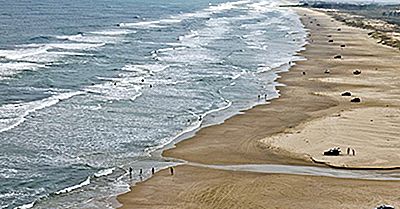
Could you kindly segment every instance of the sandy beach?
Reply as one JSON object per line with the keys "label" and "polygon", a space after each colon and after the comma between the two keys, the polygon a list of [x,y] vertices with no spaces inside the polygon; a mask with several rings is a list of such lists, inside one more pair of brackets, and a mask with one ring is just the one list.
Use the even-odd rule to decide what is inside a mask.
{"label": "sandy beach", "polygon": [[[368,30],[353,28],[334,20],[323,12],[306,9],[296,9],[309,33],[309,43],[304,51],[299,54],[307,59],[298,62],[288,72],[282,73],[278,81],[286,86],[278,87],[281,96],[267,105],[261,105],[229,119],[222,124],[201,129],[195,136],[177,144],[175,148],[164,151],[163,156],[199,163],[212,165],[253,164],[279,164],[321,166],[326,165],[334,167],[365,169],[388,169],[400,167],[400,155],[398,151],[400,147],[400,107],[400,83],[396,80],[399,75],[400,55],[398,50],[381,45],[368,36]],[[400,207],[400,181],[380,181],[333,178],[329,177],[225,171],[207,168],[184,165],[175,168],[176,174],[171,176],[167,170],[160,171],[151,178],[133,187],[131,192],[117,197],[124,208],[358,208],[372,208],[384,203]],[[322,152],[332,147],[339,147],[343,150],[340,156],[324,156]],[[350,155],[346,153],[347,148],[355,149],[356,155]],[[355,98],[359,98],[361,102],[349,102]],[[351,96],[341,96],[345,92],[350,92]],[[355,75],[356,69],[362,73]],[[335,59],[338,54],[341,58]]]}

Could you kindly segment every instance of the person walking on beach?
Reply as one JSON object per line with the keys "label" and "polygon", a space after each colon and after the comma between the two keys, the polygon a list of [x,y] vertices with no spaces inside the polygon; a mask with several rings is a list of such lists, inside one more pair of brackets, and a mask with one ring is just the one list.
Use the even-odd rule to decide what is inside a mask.
{"label": "person walking on beach", "polygon": [[143,172],[143,170],[141,168],[139,171],[139,175],[142,176]]}
{"label": "person walking on beach", "polygon": [[347,155],[350,155],[350,147],[348,147],[347,150]]}
{"label": "person walking on beach", "polygon": [[174,168],[172,167],[170,167],[170,174],[173,175],[174,175]]}
{"label": "person walking on beach", "polygon": [[129,173],[130,179],[132,179],[132,175],[133,169],[131,166],[129,169]]}
{"label": "person walking on beach", "polygon": [[155,173],[155,170],[153,166],[152,168],[152,175],[156,174]]}
{"label": "person walking on beach", "polygon": [[356,154],[355,148],[354,150],[352,147],[352,155],[355,156]]}

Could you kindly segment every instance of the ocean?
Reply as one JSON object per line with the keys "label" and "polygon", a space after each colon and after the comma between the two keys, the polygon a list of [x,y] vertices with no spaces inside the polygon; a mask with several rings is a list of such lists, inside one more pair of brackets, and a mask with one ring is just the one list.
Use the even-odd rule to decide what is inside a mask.
{"label": "ocean", "polygon": [[[70,0],[66,1],[46,0],[35,1],[21,0],[1,0],[0,12],[0,208],[114,208],[118,206],[115,195],[129,191],[129,186],[150,176],[151,168],[161,169],[179,162],[164,159],[160,156],[159,151],[192,134],[201,127],[223,122],[228,117],[279,96],[276,86],[277,73],[288,70],[293,61],[300,59],[296,54],[306,44],[306,33],[297,15],[288,8],[278,6],[289,2],[277,0],[244,0],[238,1],[216,0],[194,0],[190,1],[174,0]],[[133,167],[133,177],[129,177],[128,169]],[[143,169],[143,176],[139,175],[139,169]]]}

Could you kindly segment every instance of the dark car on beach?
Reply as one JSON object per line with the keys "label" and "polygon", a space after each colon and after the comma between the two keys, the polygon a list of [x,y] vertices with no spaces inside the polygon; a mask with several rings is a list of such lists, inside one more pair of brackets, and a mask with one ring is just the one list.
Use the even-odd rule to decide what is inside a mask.
{"label": "dark car on beach", "polygon": [[395,209],[394,206],[388,205],[381,205],[375,208],[376,209]]}
{"label": "dark car on beach", "polygon": [[336,156],[340,155],[341,151],[340,148],[336,147],[332,148],[324,152],[323,154],[329,156]]}

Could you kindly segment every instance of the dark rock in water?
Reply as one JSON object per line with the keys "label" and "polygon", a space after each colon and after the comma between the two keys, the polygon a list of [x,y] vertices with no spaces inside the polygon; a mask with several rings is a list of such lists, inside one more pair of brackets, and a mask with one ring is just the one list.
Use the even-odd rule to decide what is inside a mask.
{"label": "dark rock in water", "polygon": [[320,26],[320,24],[315,24],[318,26]]}
{"label": "dark rock in water", "polygon": [[342,96],[351,96],[352,95],[351,92],[345,92],[340,95]]}
{"label": "dark rock in water", "polygon": [[306,72],[302,72],[303,75],[306,75]]}
{"label": "dark rock in water", "polygon": [[324,73],[326,74],[330,74],[330,70],[328,69],[326,69]]}
{"label": "dark rock in water", "polygon": [[341,31],[341,28],[338,28],[337,31]]}
{"label": "dark rock in water", "polygon": [[361,101],[361,99],[359,98],[354,98],[350,101],[353,103],[360,103]]}
{"label": "dark rock in water", "polygon": [[360,75],[361,73],[361,71],[360,70],[357,70],[353,71],[353,74],[356,75]]}
{"label": "dark rock in water", "polygon": [[327,41],[330,43],[335,42],[332,40],[333,39]]}
{"label": "dark rock in water", "polygon": [[342,44],[341,47],[343,47],[343,48],[347,46],[344,44]]}
{"label": "dark rock in water", "polygon": [[341,59],[343,57],[340,55],[336,55],[335,54],[334,59]]}
{"label": "dark rock in water", "polygon": [[327,37],[332,37],[332,35],[327,35]]}

